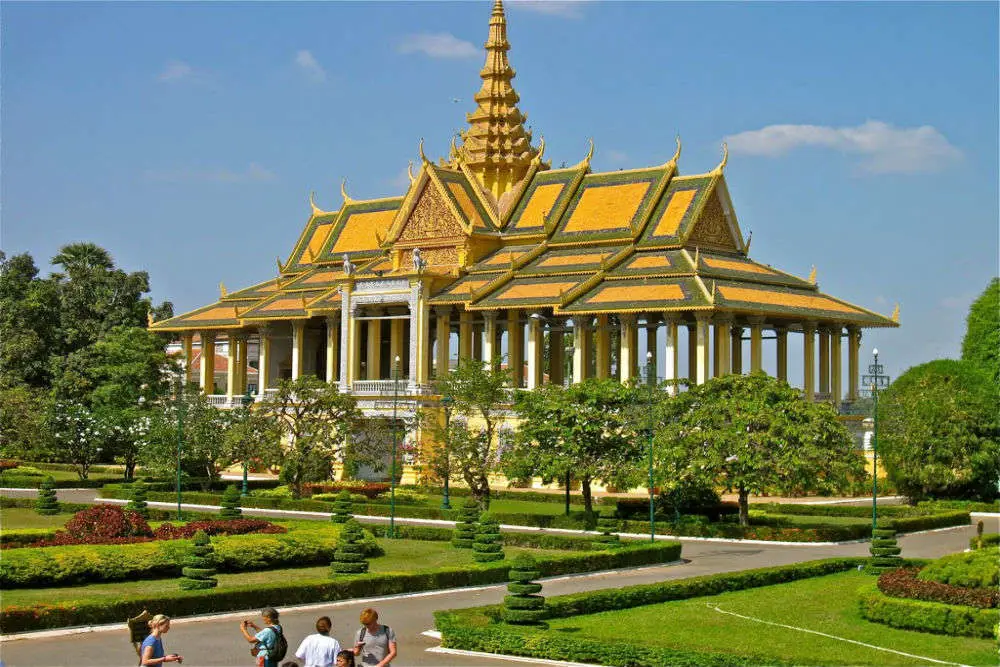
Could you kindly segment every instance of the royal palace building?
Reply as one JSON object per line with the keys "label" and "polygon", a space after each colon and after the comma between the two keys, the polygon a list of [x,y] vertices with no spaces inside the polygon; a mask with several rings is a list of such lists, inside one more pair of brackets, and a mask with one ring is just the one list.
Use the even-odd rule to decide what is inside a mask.
{"label": "royal palace building", "polygon": [[[338,211],[321,211],[310,196],[312,212],[290,254],[269,279],[244,289],[223,293],[217,302],[152,325],[154,330],[177,334],[188,361],[196,335],[201,345],[199,372],[187,364],[189,381],[198,381],[216,405],[227,407],[247,391],[248,341],[257,343],[257,393],[264,398],[280,379],[312,374],[358,397],[361,408],[371,419],[388,416],[393,400],[402,411],[435,408],[434,379],[448,372],[457,357],[488,361],[502,356],[516,386],[531,390],[545,383],[571,383],[592,377],[631,380],[650,360],[661,379],[702,383],[714,376],[763,370],[766,340],[779,378],[788,380],[788,336],[803,336],[801,385],[806,399],[851,402],[859,396],[859,348],[862,328],[898,326],[898,311],[889,318],[819,291],[814,274],[804,279],[752,260],[730,198],[725,175],[726,157],[709,173],[681,175],[679,139],[675,155],[663,165],[602,173],[590,170],[592,151],[575,166],[553,169],[544,156],[545,140],[534,142],[513,86],[505,14],[501,0],[496,0],[491,13],[482,82],[465,130],[453,141],[448,157],[432,162],[420,144],[420,166],[410,170],[410,187],[398,196],[371,200],[351,199],[342,185],[343,204]],[[223,337],[227,343],[226,394],[214,394],[214,346]],[[645,328],[646,354],[639,359],[639,331]],[[679,356],[681,335],[687,336],[684,359]]]}

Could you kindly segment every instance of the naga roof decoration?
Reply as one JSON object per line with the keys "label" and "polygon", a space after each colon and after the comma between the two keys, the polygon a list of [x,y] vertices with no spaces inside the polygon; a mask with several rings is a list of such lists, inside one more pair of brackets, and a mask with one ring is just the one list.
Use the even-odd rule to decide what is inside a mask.
{"label": "naga roof decoration", "polygon": [[[706,174],[679,175],[680,139],[674,156],[665,164],[626,171],[591,173],[592,141],[587,156],[574,166],[552,170],[543,160],[544,140],[534,149],[511,82],[515,74],[507,61],[506,21],[501,0],[493,4],[481,87],[460,143],[453,141],[450,158],[434,164],[419,144],[420,167],[403,196],[355,201],[341,185],[343,203],[337,212],[322,211],[310,194],[311,215],[285,263],[278,259],[278,277],[224,295],[212,304],[152,325],[152,329],[182,331],[236,328],[270,320],[304,318],[340,309],[342,285],[381,279],[422,281],[431,305],[458,306],[472,310],[515,308],[551,308],[555,314],[715,310],[744,315],[765,315],[793,326],[808,319],[866,326],[898,326],[898,321],[821,293],[813,279],[804,279],[751,260],[728,191],[724,170],[729,155],[725,147],[721,163]],[[418,248],[423,262],[417,271],[412,258]],[[345,274],[345,255],[353,267]]]}

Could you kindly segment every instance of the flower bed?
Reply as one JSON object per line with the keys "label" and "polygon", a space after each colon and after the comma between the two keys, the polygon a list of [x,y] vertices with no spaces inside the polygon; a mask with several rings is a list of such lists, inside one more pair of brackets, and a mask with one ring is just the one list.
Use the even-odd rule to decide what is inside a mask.
{"label": "flower bed", "polygon": [[200,529],[210,536],[219,535],[240,535],[253,533],[260,534],[278,534],[288,532],[285,527],[260,519],[244,519],[220,520],[206,520],[194,521],[175,526],[168,522],[161,525],[154,531],[155,538],[164,540],[175,539],[191,539]]}
{"label": "flower bed", "polygon": [[881,574],[878,579],[878,587],[881,592],[892,597],[903,598],[982,608],[996,608],[1000,599],[1000,592],[995,588],[976,588],[952,585],[933,581],[922,580],[918,576],[919,568],[901,568]]}
{"label": "flower bed", "polygon": [[985,638],[996,638],[1000,609],[985,609],[964,605],[956,605],[897,597],[885,594],[874,587],[859,591],[860,614],[867,620],[897,628],[915,630],[939,634]]}
{"label": "flower bed", "polygon": [[965,553],[958,553],[949,555],[936,560],[931,563],[919,573],[918,578],[923,581],[939,583],[962,587],[996,589],[1000,582],[1000,551],[994,547]]}

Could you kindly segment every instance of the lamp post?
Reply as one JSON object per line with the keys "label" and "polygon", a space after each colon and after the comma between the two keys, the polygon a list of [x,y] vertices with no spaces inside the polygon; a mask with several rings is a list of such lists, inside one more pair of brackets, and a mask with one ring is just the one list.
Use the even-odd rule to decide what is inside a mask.
{"label": "lamp post", "polygon": [[392,371],[393,389],[392,437],[391,472],[390,484],[391,482],[390,503],[390,517],[389,538],[395,538],[394,520],[395,516],[395,497],[396,475],[397,437],[398,384],[398,377],[400,358],[397,354],[394,360]]}
{"label": "lamp post", "polygon": [[[242,463],[242,471],[243,475],[242,484],[241,496],[245,498],[248,494],[248,462],[245,457]],[[254,403],[254,399],[248,388],[242,400],[243,406],[248,407],[248,409],[252,410],[252,404]]]}
{"label": "lamp post", "polygon": [[444,444],[445,450],[445,467],[443,495],[441,505],[442,510],[451,510],[449,491],[450,469],[450,427],[451,407],[453,400],[450,396],[446,395],[441,398],[441,404],[444,410],[445,428],[445,440]]}
{"label": "lamp post", "polygon": [[645,370],[647,389],[647,413],[648,421],[647,425],[648,451],[649,458],[648,463],[649,520],[651,542],[655,542],[654,497],[653,464],[653,394],[656,378],[652,360],[652,352],[647,352],[647,361]]}
{"label": "lamp post", "polygon": [[877,469],[878,447],[878,399],[879,389],[888,386],[889,376],[883,374],[884,367],[878,363],[878,349],[873,348],[873,362],[869,367],[869,374],[863,377],[863,383],[871,387],[873,402],[873,433],[872,437],[873,469],[872,529],[877,528]]}
{"label": "lamp post", "polygon": [[176,517],[177,521],[181,521],[182,515],[181,465],[182,447],[184,435],[184,428],[183,423],[185,407],[185,403],[183,394],[184,388],[183,382],[179,379],[175,398],[176,402],[177,432],[176,478],[177,512]]}

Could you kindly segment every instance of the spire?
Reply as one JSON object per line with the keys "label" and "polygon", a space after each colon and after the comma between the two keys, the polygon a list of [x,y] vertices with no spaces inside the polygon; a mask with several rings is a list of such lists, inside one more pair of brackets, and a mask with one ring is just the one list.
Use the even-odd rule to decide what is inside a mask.
{"label": "spire", "polygon": [[496,199],[514,187],[525,175],[538,151],[531,144],[531,132],[523,127],[527,117],[517,107],[519,98],[511,83],[515,73],[506,56],[510,46],[507,40],[506,18],[502,0],[495,0],[490,20],[488,40],[485,45],[486,61],[480,75],[483,82],[480,90],[474,97],[478,107],[466,117],[470,127],[461,133],[462,144],[451,152],[452,164],[464,163]]}

